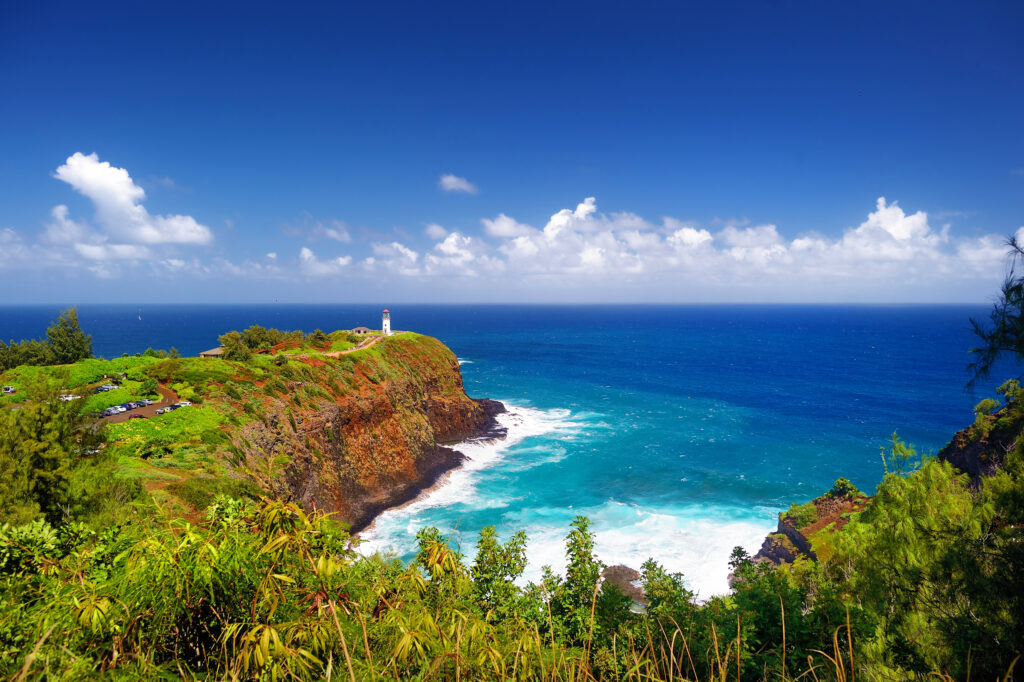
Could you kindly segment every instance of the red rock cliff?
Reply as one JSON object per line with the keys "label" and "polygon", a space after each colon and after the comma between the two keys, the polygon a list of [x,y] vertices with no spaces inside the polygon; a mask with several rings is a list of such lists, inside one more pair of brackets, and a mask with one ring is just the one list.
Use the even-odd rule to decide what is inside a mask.
{"label": "red rock cliff", "polygon": [[266,403],[262,420],[241,426],[238,442],[243,444],[250,468],[262,465],[272,472],[264,478],[264,483],[303,502],[307,507],[336,512],[339,520],[351,523],[355,532],[369,523],[378,512],[410,500],[463,460],[462,454],[444,445],[475,436],[502,436],[493,416],[504,409],[499,402],[471,399],[466,395],[456,356],[435,338],[406,334],[382,341],[369,350],[334,359],[311,358],[304,360],[311,368],[312,382],[289,382],[288,396]]}

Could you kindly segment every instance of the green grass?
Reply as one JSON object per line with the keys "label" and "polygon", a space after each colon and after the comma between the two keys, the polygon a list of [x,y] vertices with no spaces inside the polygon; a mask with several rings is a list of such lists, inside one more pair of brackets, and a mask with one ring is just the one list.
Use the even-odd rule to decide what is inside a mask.
{"label": "green grass", "polygon": [[231,497],[256,499],[260,493],[250,484],[239,480],[221,477],[196,476],[172,483],[166,488],[167,492],[173,494],[196,510],[206,509],[218,495],[226,495]]}
{"label": "green grass", "polygon": [[793,504],[788,510],[781,515],[780,520],[791,520],[795,528],[799,529],[807,526],[817,521],[818,517],[817,508],[812,501],[801,505]]}
{"label": "green grass", "polygon": [[134,419],[108,426],[108,440],[116,443],[119,454],[149,457],[162,457],[189,445],[201,445],[215,447],[217,443],[222,443],[224,436],[220,434],[220,427],[226,420],[222,413],[209,407],[191,406],[146,419]]}

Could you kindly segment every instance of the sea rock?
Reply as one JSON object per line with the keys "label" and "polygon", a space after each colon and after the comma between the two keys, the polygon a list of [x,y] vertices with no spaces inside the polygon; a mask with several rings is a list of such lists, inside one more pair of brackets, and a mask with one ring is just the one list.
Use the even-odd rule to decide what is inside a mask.
{"label": "sea rock", "polygon": [[615,586],[633,601],[645,607],[648,602],[642,588],[635,583],[641,579],[641,574],[636,570],[624,565],[613,565],[605,568],[602,572],[601,577],[604,584],[610,584]]}

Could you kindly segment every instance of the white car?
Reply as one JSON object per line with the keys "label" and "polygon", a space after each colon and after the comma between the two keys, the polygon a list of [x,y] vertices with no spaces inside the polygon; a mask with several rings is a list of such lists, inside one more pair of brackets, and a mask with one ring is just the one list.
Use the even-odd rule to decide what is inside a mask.
{"label": "white car", "polygon": [[2,393],[5,395],[10,395],[15,394],[16,390],[14,386],[3,386],[2,389]]}
{"label": "white car", "polygon": [[192,404],[191,402],[187,401],[182,401],[176,404],[179,407],[191,406]]}
{"label": "white car", "polygon": [[67,402],[75,400],[80,398],[81,396],[76,395],[72,394],[63,394],[59,396],[59,400],[63,402]]}

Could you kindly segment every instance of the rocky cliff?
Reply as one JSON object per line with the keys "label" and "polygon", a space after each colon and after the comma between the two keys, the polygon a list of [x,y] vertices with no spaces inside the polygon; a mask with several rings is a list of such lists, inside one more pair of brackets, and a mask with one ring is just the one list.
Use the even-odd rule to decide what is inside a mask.
{"label": "rocky cliff", "polygon": [[1024,425],[1019,404],[1008,404],[993,414],[979,416],[974,424],[957,432],[949,443],[938,452],[937,458],[948,462],[970,476],[973,484],[979,485],[983,477],[992,475],[1001,468],[1008,454],[1018,447]]}
{"label": "rocky cliff", "polygon": [[466,395],[456,356],[436,339],[409,333],[380,341],[372,348],[345,356],[300,357],[290,360],[289,365],[302,364],[282,393],[265,398],[259,408],[261,418],[240,426],[232,437],[250,471],[268,471],[257,475],[263,484],[312,508],[336,512],[336,518],[352,525],[353,532],[364,528],[381,510],[409,501],[462,461],[463,456],[447,445],[473,437],[498,438],[505,434],[494,418],[505,408],[495,401],[471,399]]}

